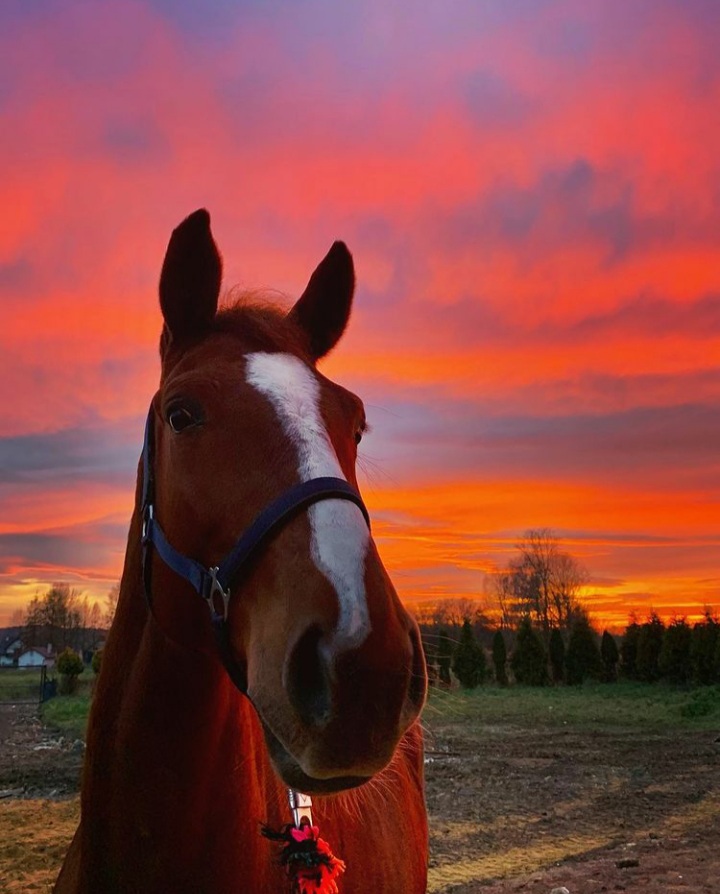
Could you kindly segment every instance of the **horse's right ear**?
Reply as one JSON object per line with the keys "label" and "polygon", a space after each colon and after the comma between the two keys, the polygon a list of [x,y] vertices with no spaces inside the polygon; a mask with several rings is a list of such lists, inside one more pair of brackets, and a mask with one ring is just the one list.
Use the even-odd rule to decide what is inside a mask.
{"label": "horse's right ear", "polygon": [[189,216],[172,232],[161,272],[159,288],[160,303],[165,325],[161,341],[161,351],[171,341],[192,339],[202,335],[216,315],[222,272],[222,260],[211,234],[209,213],[204,209],[199,209]]}
{"label": "horse's right ear", "polygon": [[304,331],[312,358],[315,361],[324,356],[333,348],[342,335],[349,319],[355,285],[355,276],[352,256],[344,242],[335,242],[313,273],[305,290],[287,316]]}

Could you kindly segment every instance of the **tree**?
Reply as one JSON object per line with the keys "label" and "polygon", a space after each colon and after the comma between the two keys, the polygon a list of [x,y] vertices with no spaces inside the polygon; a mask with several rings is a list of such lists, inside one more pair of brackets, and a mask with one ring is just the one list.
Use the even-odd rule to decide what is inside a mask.
{"label": "tree", "polygon": [[566,677],[569,685],[581,685],[587,677],[598,679],[602,672],[602,662],[597,643],[597,638],[587,616],[583,614],[578,616],[574,621],[570,633],[566,655]]}
{"label": "tree", "polygon": [[692,674],[693,681],[700,685],[708,685],[714,682],[715,678],[714,665],[714,656],[720,632],[720,623],[710,608],[705,608],[703,621],[695,624],[692,631],[691,640],[691,652]]}
{"label": "tree", "polygon": [[552,678],[554,683],[559,683],[563,682],[565,675],[565,645],[562,634],[558,627],[554,627],[550,635],[549,646],[549,655]]}
{"label": "tree", "polygon": [[65,583],[56,583],[41,597],[36,595],[28,605],[25,616],[23,639],[30,645],[50,645],[55,653],[74,645],[79,645],[78,641],[82,627],[82,615],[79,598],[79,592]]}
{"label": "tree", "polygon": [[101,668],[103,651],[102,649],[97,649],[93,654],[92,658],[91,665],[93,672],[96,676],[99,674]]}
{"label": "tree", "polygon": [[84,670],[84,666],[81,658],[72,648],[67,648],[59,654],[56,665],[60,678],[60,690],[62,694],[70,694],[75,691],[77,678]]}
{"label": "tree", "polygon": [[503,628],[511,630],[517,630],[523,617],[523,613],[515,593],[515,576],[511,567],[503,571],[493,575],[491,579],[491,588],[494,593],[500,612],[500,623]]}
{"label": "tree", "polygon": [[637,651],[640,632],[640,626],[637,622],[635,615],[631,615],[623,637],[620,650],[621,660],[621,669],[623,676],[629,679],[638,679],[637,658]]}
{"label": "tree", "polygon": [[714,656],[713,663],[714,678],[716,681],[720,681],[720,636],[718,636],[717,639]]}
{"label": "tree", "polygon": [[498,684],[505,687],[508,683],[507,668],[507,654],[505,642],[502,629],[498,628],[495,633],[493,638],[492,649],[493,663],[495,671],[495,676]]}
{"label": "tree", "polygon": [[512,656],[511,665],[515,679],[518,683],[536,686],[546,685],[548,681],[547,666],[547,658],[541,638],[533,628],[530,617],[526,616],[521,622],[518,630],[515,650]]}
{"label": "tree", "polygon": [[438,667],[438,673],[441,684],[447,686],[451,685],[450,669],[453,655],[453,645],[446,628],[441,628],[438,639],[437,659]]}
{"label": "tree", "polygon": [[648,682],[654,682],[660,678],[659,659],[665,630],[665,626],[657,613],[652,612],[649,618],[640,628],[637,647],[637,671],[639,679]]}
{"label": "tree", "polygon": [[557,537],[548,529],[531,529],[526,532],[523,538],[517,545],[518,554],[494,580],[494,589],[505,624],[528,614],[542,632],[547,643],[553,626],[568,630],[575,613],[580,609],[579,591],[587,579],[587,573],[573,556],[560,549]]}
{"label": "tree", "polygon": [[485,653],[477,641],[470,620],[465,620],[461,629],[460,640],[455,653],[452,668],[453,672],[463,688],[475,688],[484,682],[487,675],[487,663]]}
{"label": "tree", "polygon": [[684,684],[690,680],[692,673],[691,650],[692,632],[685,618],[675,618],[665,630],[658,660],[658,668],[659,674],[670,682],[678,684]]}
{"label": "tree", "polygon": [[106,595],[105,602],[105,610],[103,618],[103,625],[107,630],[111,627],[117,607],[120,591],[120,582],[116,582],[111,588]]}
{"label": "tree", "polygon": [[617,668],[619,658],[619,651],[614,637],[609,631],[605,630],[602,635],[600,652],[603,666],[603,678],[605,682],[616,682],[618,673]]}

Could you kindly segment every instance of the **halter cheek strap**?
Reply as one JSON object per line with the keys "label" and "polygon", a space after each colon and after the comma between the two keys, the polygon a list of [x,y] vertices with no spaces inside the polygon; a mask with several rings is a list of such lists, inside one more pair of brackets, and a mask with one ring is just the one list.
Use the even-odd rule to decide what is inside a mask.
{"label": "halter cheek strap", "polygon": [[344,479],[333,477],[321,477],[302,482],[287,490],[260,512],[218,566],[208,567],[178,551],[171,545],[155,517],[154,440],[154,413],[151,405],[146,422],[143,450],[142,529],[142,558],[145,595],[150,610],[152,599],[151,570],[151,555],[153,547],[166,565],[191,584],[208,605],[220,658],[233,683],[243,694],[247,694],[247,681],[245,669],[233,656],[227,619],[232,589],[237,586],[248,566],[268,541],[297,514],[320,500],[339,499],[351,501],[360,509],[369,528],[370,520],[360,494]]}

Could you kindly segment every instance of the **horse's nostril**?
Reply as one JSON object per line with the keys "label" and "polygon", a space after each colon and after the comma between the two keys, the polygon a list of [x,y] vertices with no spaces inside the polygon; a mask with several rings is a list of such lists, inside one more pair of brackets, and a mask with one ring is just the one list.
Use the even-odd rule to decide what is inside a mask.
{"label": "horse's nostril", "polygon": [[286,665],[285,685],[289,700],[303,722],[309,725],[320,726],[327,722],[330,716],[330,698],[328,677],[324,661],[319,649],[319,642],[323,633],[319,627],[313,626],[304,633],[294,647]]}

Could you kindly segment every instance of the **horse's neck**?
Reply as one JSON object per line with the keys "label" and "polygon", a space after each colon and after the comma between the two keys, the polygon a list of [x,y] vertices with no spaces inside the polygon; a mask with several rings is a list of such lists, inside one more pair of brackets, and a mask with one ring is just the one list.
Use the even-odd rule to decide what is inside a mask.
{"label": "horse's neck", "polygon": [[[140,570],[139,523],[134,516],[116,618],[109,638],[88,727],[88,747],[83,790],[83,823],[97,824],[97,829],[85,829],[85,847],[95,849],[97,861],[137,860],[160,866],[171,853],[175,864],[197,861],[199,848],[203,848],[205,866],[215,848],[219,851],[228,835],[251,858],[260,820],[278,824],[287,821],[282,789],[269,768],[258,722],[251,705],[234,689],[216,656],[175,644],[159,627],[146,608]],[[140,871],[152,872],[151,867],[137,866]]]}

